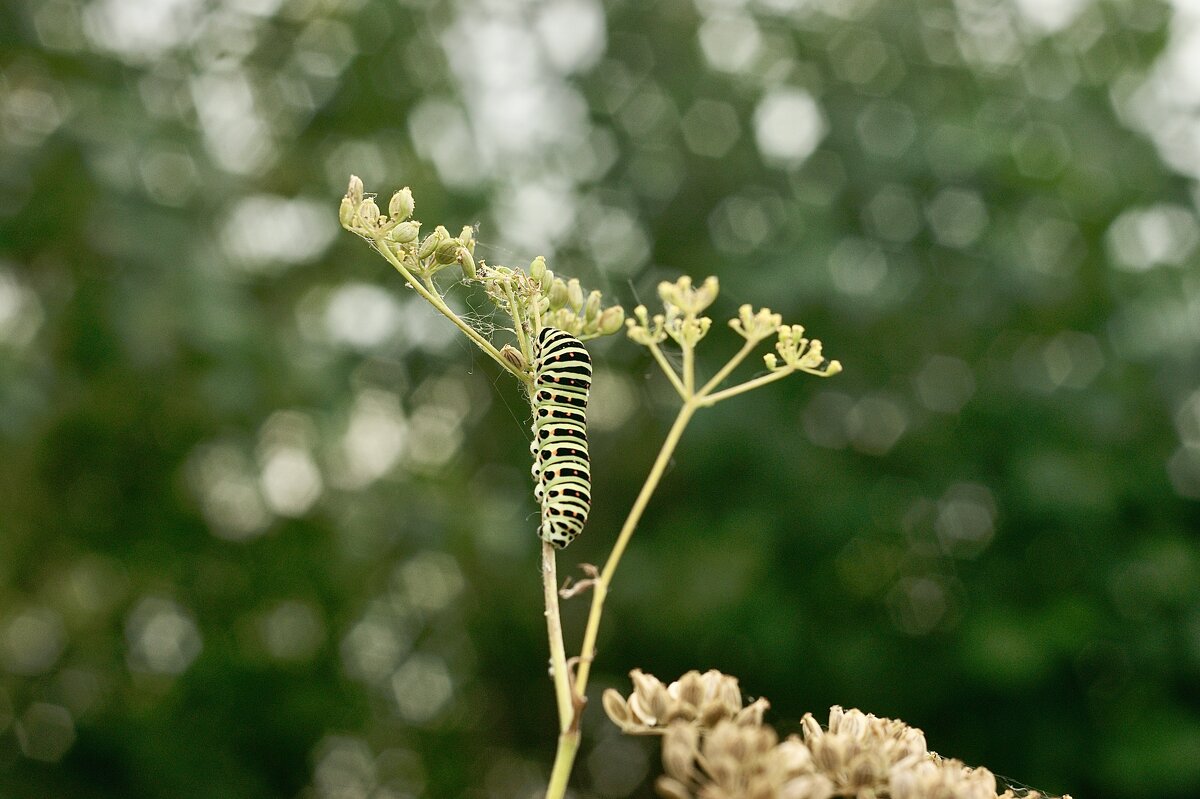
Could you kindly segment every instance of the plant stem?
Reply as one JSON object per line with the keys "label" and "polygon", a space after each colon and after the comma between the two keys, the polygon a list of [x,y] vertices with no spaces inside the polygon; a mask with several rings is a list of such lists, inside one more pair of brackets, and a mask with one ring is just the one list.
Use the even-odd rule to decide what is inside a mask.
{"label": "plant stem", "polygon": [[566,659],[559,604],[555,549],[550,543],[542,541],[542,568],[545,608],[551,660],[551,669],[558,709],[560,726],[560,733],[565,733],[571,725],[574,719],[570,679]]}
{"label": "plant stem", "polygon": [[770,373],[748,381],[720,392],[703,396],[699,401],[702,406],[709,407],[723,400],[754,389],[783,378],[793,373],[796,369],[786,368],[781,368]]}
{"label": "plant stem", "polygon": [[524,327],[524,320],[521,315],[520,308],[516,301],[512,288],[506,284],[504,289],[509,309],[509,313],[514,325],[514,333],[517,339],[519,348],[528,363],[532,364],[533,360],[532,345],[530,339],[526,337]]}
{"label": "plant stem", "polygon": [[695,369],[694,346],[687,344],[681,344],[683,359],[683,381],[685,392],[684,396],[685,401],[695,394]]}
{"label": "plant stem", "polygon": [[665,374],[681,398],[686,401],[688,397],[685,387],[657,344],[651,343],[646,345]]}
{"label": "plant stem", "polygon": [[555,759],[546,793],[544,799],[563,799],[579,746],[580,740],[580,732],[577,727],[570,730],[563,731],[559,736]]}
{"label": "plant stem", "polygon": [[700,389],[699,394],[706,395],[719,385],[745,358],[757,345],[762,339],[747,339],[739,351]]}
{"label": "plant stem", "polygon": [[686,427],[699,405],[695,400],[687,400],[683,404],[637,497],[620,531],[603,569],[592,588],[592,600],[580,654],[580,661],[573,688],[578,699],[584,699],[595,650],[597,636],[609,585],[632,535],[637,526],[648,503],[663,475]]}

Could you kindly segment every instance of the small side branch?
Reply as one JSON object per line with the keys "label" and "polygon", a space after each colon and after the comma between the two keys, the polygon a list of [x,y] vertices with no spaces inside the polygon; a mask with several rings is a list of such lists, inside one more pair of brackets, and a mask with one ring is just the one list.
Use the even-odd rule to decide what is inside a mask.
{"label": "small side branch", "polygon": [[647,345],[654,358],[681,398],[686,401],[688,398],[688,393],[684,385],[681,381],[673,366],[668,362],[665,356],[657,344],[651,343]]}
{"label": "small side branch", "polygon": [[721,401],[768,384],[793,374],[795,369],[783,368],[777,370],[716,393],[706,395],[698,400],[705,407],[709,407]]}

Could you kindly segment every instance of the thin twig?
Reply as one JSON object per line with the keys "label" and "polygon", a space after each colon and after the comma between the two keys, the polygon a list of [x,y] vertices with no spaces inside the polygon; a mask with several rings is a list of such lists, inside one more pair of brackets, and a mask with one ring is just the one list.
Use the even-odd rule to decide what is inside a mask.
{"label": "thin twig", "polygon": [[681,398],[686,401],[688,397],[685,387],[681,381],[674,368],[668,361],[656,343],[650,343],[647,346],[660,367],[671,383]]}

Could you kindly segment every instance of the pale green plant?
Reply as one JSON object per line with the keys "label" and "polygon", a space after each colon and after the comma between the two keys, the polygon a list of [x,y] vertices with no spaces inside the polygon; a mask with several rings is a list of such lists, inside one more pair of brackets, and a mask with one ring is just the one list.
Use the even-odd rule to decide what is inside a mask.
{"label": "pale green plant", "polygon": [[[618,332],[624,324],[629,339],[647,348],[680,398],[677,415],[601,569],[586,567],[590,576],[570,589],[559,590],[555,547],[542,542],[542,572],[551,665],[559,722],[557,749],[546,794],[547,799],[563,798],[580,744],[580,726],[605,600],[623,555],[690,420],[698,411],[799,372],[826,378],[842,371],[839,362],[824,359],[820,340],[805,338],[802,326],[783,324],[780,314],[743,305],[728,325],[744,340],[740,349],[708,379],[697,377],[696,350],[712,328],[712,319],[704,314],[719,295],[719,279],[710,276],[697,286],[686,276],[659,285],[660,313],[639,305],[628,320],[620,306],[605,306],[601,291],[585,291],[578,280],[555,276],[541,256],[524,269],[488,265],[475,259],[474,231],[466,226],[457,237],[440,225],[422,239],[421,224],[411,218],[416,204],[408,187],[393,193],[385,216],[357,177],[352,177],[338,214],[342,226],[367,240],[401,275],[409,285],[521,384],[532,399],[533,340],[539,330],[550,325],[585,340]],[[452,310],[434,276],[456,265],[464,282],[481,285],[491,300],[512,322],[503,331],[512,339],[498,345]],[[593,594],[574,673],[567,662],[558,599],[575,595],[589,588]],[[773,337],[775,352],[763,356],[766,373],[728,387],[722,387],[747,357]],[[662,348],[668,343],[678,350],[679,368],[675,367]]]}

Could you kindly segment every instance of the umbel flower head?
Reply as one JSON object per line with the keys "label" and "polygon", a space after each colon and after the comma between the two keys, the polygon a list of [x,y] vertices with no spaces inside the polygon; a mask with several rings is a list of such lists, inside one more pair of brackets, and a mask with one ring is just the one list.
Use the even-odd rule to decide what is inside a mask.
{"label": "umbel flower head", "polygon": [[[619,306],[605,306],[601,291],[585,291],[579,281],[555,276],[541,256],[535,259],[527,269],[487,264],[475,258],[475,229],[466,225],[457,236],[440,224],[422,237],[422,223],[412,218],[416,205],[412,190],[405,186],[392,194],[384,214],[374,196],[366,192],[361,179],[352,175],[339,207],[339,220],[343,227],[367,240],[404,278],[412,288],[452,322],[490,356],[529,386],[531,382],[532,341],[543,327],[556,327],[584,340],[616,333],[624,326],[624,310]],[[493,345],[485,334],[472,328],[445,303],[443,291],[434,278],[445,270],[458,266],[463,284],[482,285],[488,296],[511,320],[511,341]]]}
{"label": "umbel flower head", "polygon": [[[801,722],[802,734],[780,741],[775,730],[763,722],[763,713],[769,706],[764,698],[744,706],[736,678],[714,671],[690,672],[668,686],[636,669],[631,675],[635,689],[627,698],[610,688],[602,700],[608,716],[627,734],[661,734],[664,774],[655,782],[658,793],[668,799],[830,799],[838,796],[859,799],[1019,799],[1010,789],[998,794],[996,778],[986,768],[974,768],[928,751],[923,732],[902,722],[833,706],[825,728],[807,713]],[[1040,793],[1033,791],[1021,794],[1021,799],[1043,799]]]}

